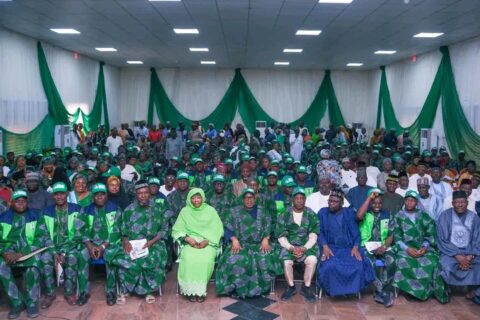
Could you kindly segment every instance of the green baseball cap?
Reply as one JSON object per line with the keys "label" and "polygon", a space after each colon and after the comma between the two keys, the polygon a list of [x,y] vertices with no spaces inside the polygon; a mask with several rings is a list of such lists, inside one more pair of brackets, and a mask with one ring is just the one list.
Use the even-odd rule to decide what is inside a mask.
{"label": "green baseball cap", "polygon": [[283,177],[282,182],[282,186],[287,187],[293,187],[297,185],[292,177],[287,175],[288,176]]}
{"label": "green baseball cap", "polygon": [[107,193],[107,189],[105,185],[106,184],[101,183],[97,183],[93,185],[92,189],[92,193],[95,194],[101,192]]}
{"label": "green baseball cap", "polygon": [[225,160],[224,163],[227,164],[233,165],[233,160],[229,158]]}
{"label": "green baseball cap", "polygon": [[193,158],[191,162],[193,163],[191,164],[195,164],[194,165],[200,162],[204,163],[203,162],[203,159],[202,159],[198,157],[197,158]]}
{"label": "green baseball cap", "polygon": [[226,182],[225,177],[221,174],[215,174],[213,177],[212,181],[215,182]]}
{"label": "green baseball cap", "polygon": [[177,175],[177,180],[181,180],[184,179],[189,180],[189,174],[186,172],[178,172]]}
{"label": "green baseball cap", "polygon": [[267,178],[269,176],[273,176],[278,177],[278,173],[277,172],[272,170],[273,171],[269,171],[267,174]]}
{"label": "green baseball cap", "polygon": [[179,158],[177,156],[173,156],[173,158],[172,156],[170,160],[179,162]]}
{"label": "green baseball cap", "polygon": [[372,193],[376,193],[378,195],[382,195],[384,193],[381,189],[377,188],[372,188],[368,191],[367,196],[368,198]]}
{"label": "green baseball cap", "polygon": [[285,165],[286,164],[292,164],[294,162],[293,159],[294,158],[288,157],[284,160]]}
{"label": "green baseball cap", "polygon": [[56,182],[52,187],[52,193],[54,194],[60,192],[66,192],[68,191],[67,186],[64,182]]}
{"label": "green baseball cap", "polygon": [[111,166],[106,172],[101,175],[104,177],[108,177],[113,176],[120,177],[121,175],[121,171],[118,167],[114,166]]}
{"label": "green baseball cap", "polygon": [[104,152],[102,153],[102,157],[107,157],[112,158],[112,154],[111,153],[106,151],[107,152]]}
{"label": "green baseball cap", "polygon": [[248,161],[250,158],[248,154],[243,154],[241,157],[241,161]]}
{"label": "green baseball cap", "polygon": [[293,197],[294,196],[298,194],[301,194],[305,196],[306,194],[304,188],[300,187],[296,186],[298,187],[295,187],[292,193]]}
{"label": "green baseball cap", "polygon": [[242,199],[247,193],[253,194],[251,195],[255,195],[255,193],[253,189],[251,188],[246,188],[242,191],[241,195]]}
{"label": "green baseball cap", "polygon": [[303,173],[307,174],[307,168],[304,166],[302,165],[297,168],[297,173]]}
{"label": "green baseball cap", "polygon": [[279,166],[280,164],[278,160],[272,160],[270,164],[272,166]]}
{"label": "green baseball cap", "polygon": [[155,184],[159,186],[161,185],[160,180],[158,178],[154,177],[150,177],[148,180],[148,184],[150,185],[151,184]]}
{"label": "green baseball cap", "polygon": [[27,192],[23,190],[17,190],[13,192],[12,196],[12,200],[17,200],[19,198],[28,198]]}
{"label": "green baseball cap", "polygon": [[408,190],[405,195],[404,198],[404,199],[409,198],[416,198],[414,199],[418,200],[419,196],[418,192],[417,192],[413,190]]}

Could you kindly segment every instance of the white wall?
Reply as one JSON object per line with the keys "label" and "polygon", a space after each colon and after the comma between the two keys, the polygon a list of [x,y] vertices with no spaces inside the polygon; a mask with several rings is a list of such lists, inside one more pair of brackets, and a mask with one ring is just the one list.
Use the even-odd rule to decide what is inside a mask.
{"label": "white wall", "polygon": [[[1,110],[0,125],[7,129],[18,133],[30,131],[44,118],[48,111],[48,106],[42,85],[39,70],[37,54],[37,43],[34,39],[0,28],[0,106]],[[98,76],[99,62],[82,56],[75,60],[72,52],[55,47],[48,44],[42,43],[51,73],[62,100],[69,112],[75,112],[79,106],[84,112],[89,113],[94,102]],[[118,113],[114,109],[119,107],[118,95],[120,80],[120,73],[118,67],[104,66],[108,107],[110,111],[110,121],[114,124],[119,122]]]}

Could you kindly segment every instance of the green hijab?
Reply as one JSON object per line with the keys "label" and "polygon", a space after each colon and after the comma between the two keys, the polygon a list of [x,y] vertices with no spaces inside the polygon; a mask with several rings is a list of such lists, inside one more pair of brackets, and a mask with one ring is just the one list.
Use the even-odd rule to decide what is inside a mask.
{"label": "green hijab", "polygon": [[[187,195],[186,206],[181,211],[172,229],[172,236],[174,240],[187,236],[191,236],[195,238],[200,238],[208,240],[211,246],[219,246],[219,241],[223,234],[223,225],[215,209],[205,202],[205,195],[203,190],[199,188],[192,188]],[[202,204],[199,208],[195,208],[191,202],[191,198],[199,193],[203,200]]]}

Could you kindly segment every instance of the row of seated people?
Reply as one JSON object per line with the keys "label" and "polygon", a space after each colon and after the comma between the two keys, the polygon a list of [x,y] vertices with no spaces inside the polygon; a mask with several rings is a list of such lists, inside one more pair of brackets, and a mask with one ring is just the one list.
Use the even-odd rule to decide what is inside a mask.
{"label": "row of seated people", "polygon": [[[198,188],[188,189],[188,174],[180,172],[177,177],[178,189],[186,191],[184,203],[178,214],[172,214],[172,207],[152,198],[149,185],[145,180],[135,184],[135,201],[124,210],[108,201],[106,185],[99,183],[92,186],[93,203],[84,208],[68,202],[67,186],[61,181],[51,187],[55,204],[40,212],[27,208],[27,192],[18,189],[13,193],[11,207],[0,216],[0,281],[11,303],[9,319],[17,318],[25,308],[29,317],[37,317],[41,284],[46,287],[40,308],[49,308],[55,299],[55,276],[63,268],[65,300],[70,304],[85,305],[89,298],[89,263],[103,257],[106,269],[106,300],[108,305],[125,304],[128,294],[144,296],[147,303],[155,303],[154,294],[165,280],[168,262],[174,259],[171,248],[174,240],[181,245],[177,275],[181,293],[193,301],[203,302],[217,261],[215,280],[217,294],[243,298],[259,296],[269,292],[272,280],[284,273],[288,286],[281,298],[288,301],[297,291],[293,277],[293,264],[304,264],[304,283],[300,291],[307,302],[316,302],[314,287],[319,287],[331,296],[355,294],[373,283],[375,290],[374,300],[389,307],[393,304],[392,288],[396,287],[413,299],[425,300],[433,296],[442,303],[448,302],[447,284],[475,286],[467,297],[480,304],[480,229],[480,218],[468,209],[467,194],[462,191],[454,191],[451,209],[444,211],[436,223],[428,214],[418,209],[419,194],[414,190],[406,192],[403,209],[391,216],[382,209],[382,191],[373,188],[358,211],[344,207],[344,193],[339,189],[331,190],[327,205],[316,212],[305,206],[306,194],[302,187],[293,188],[291,205],[278,215],[263,207],[254,189],[247,188],[240,194],[239,204],[221,218],[215,209],[207,203],[204,191]],[[26,282],[26,295],[24,299],[16,284],[11,269],[23,269]],[[223,238],[225,242],[223,253],[216,259]],[[378,260],[383,262],[384,270],[375,269]],[[177,202],[167,197],[168,204]]]}

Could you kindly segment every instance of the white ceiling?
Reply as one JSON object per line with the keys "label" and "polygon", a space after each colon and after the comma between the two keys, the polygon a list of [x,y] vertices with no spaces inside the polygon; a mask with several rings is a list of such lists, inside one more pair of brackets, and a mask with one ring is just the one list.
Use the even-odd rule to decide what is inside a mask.
{"label": "white ceiling", "polygon": [[[143,60],[146,66],[165,67],[200,67],[200,60],[216,60],[218,68],[273,68],[274,61],[290,61],[289,69],[346,69],[347,62],[363,62],[366,70],[476,36],[480,35],[480,0],[410,0],[408,4],[401,0],[355,0],[350,5],[328,4],[319,4],[317,0],[183,0],[179,2],[150,2],[146,0],[14,0],[10,2],[0,2],[0,26],[117,66],[125,66],[125,60]],[[319,37],[295,37],[295,31],[301,29],[322,29]],[[411,36],[420,32],[444,32],[444,36],[434,39],[418,39]],[[49,28],[74,28],[80,31],[81,35],[61,35],[51,32]],[[178,35],[173,32],[173,28],[199,28],[199,35]],[[372,53],[377,50],[397,50],[397,54],[390,56],[379,56]],[[112,53],[95,52],[94,47],[115,47],[119,51]],[[284,48],[304,48],[303,54],[286,54],[282,52]],[[191,53],[188,47],[209,47],[210,53]]]}

